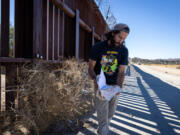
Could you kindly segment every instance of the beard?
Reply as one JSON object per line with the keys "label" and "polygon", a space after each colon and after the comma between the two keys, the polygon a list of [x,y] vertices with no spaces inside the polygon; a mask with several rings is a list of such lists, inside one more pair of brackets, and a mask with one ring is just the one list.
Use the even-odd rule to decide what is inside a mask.
{"label": "beard", "polygon": [[116,47],[115,46],[115,40],[112,38],[110,41],[109,47],[112,48]]}
{"label": "beard", "polygon": [[109,41],[110,41],[108,45],[109,47],[110,48],[123,47],[125,42],[123,41],[122,43],[116,42],[115,41],[113,36]]}
{"label": "beard", "polygon": [[[110,41],[109,48],[113,48],[117,47],[121,45],[122,45],[124,44],[116,43],[114,39],[112,38]],[[119,45],[115,45],[115,43],[117,44]]]}

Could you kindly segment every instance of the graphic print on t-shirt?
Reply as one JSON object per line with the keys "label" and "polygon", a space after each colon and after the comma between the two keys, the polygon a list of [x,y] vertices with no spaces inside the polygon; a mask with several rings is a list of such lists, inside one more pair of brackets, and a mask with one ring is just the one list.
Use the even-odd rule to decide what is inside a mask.
{"label": "graphic print on t-shirt", "polygon": [[118,65],[118,61],[116,57],[116,55],[119,53],[115,51],[107,51],[107,55],[103,55],[101,61],[102,70],[108,75],[113,75],[113,74],[116,70]]}

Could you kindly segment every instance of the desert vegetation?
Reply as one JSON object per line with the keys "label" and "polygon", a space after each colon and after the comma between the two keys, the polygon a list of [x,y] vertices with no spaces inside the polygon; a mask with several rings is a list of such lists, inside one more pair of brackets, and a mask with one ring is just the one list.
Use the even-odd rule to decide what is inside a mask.
{"label": "desert vegetation", "polygon": [[43,62],[39,60],[32,64],[27,64],[23,65],[21,71],[21,75],[19,78],[19,100],[18,109],[11,108],[13,109],[8,112],[1,114],[0,129],[0,133],[3,135],[9,134],[18,135],[24,135],[33,134],[37,135],[44,134],[49,134],[53,132],[74,132],[83,125],[83,120],[87,114],[93,110],[93,91],[94,85],[88,75],[87,62],[79,61],[72,59],[67,59],[58,65],[48,64]]}

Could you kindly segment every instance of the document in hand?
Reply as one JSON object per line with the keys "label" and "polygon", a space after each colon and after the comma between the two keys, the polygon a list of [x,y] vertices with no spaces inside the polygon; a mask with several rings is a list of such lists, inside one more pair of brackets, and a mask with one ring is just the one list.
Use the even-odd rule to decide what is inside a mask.
{"label": "document in hand", "polygon": [[98,75],[96,79],[98,85],[98,89],[99,88],[101,93],[105,98],[106,100],[110,101],[113,96],[115,96],[119,91],[120,93],[120,87],[117,85],[108,85],[106,84],[106,80],[103,70],[101,69],[100,75]]}

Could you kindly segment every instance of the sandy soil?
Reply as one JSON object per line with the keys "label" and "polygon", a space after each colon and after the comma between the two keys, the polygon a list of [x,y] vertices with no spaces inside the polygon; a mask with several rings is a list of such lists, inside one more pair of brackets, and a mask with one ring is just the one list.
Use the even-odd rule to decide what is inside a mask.
{"label": "sandy soil", "polygon": [[172,85],[180,89],[180,69],[165,67],[160,66],[156,66],[140,65],[134,65],[138,67],[145,72],[149,73],[157,77],[163,81],[167,82],[167,83]]}

